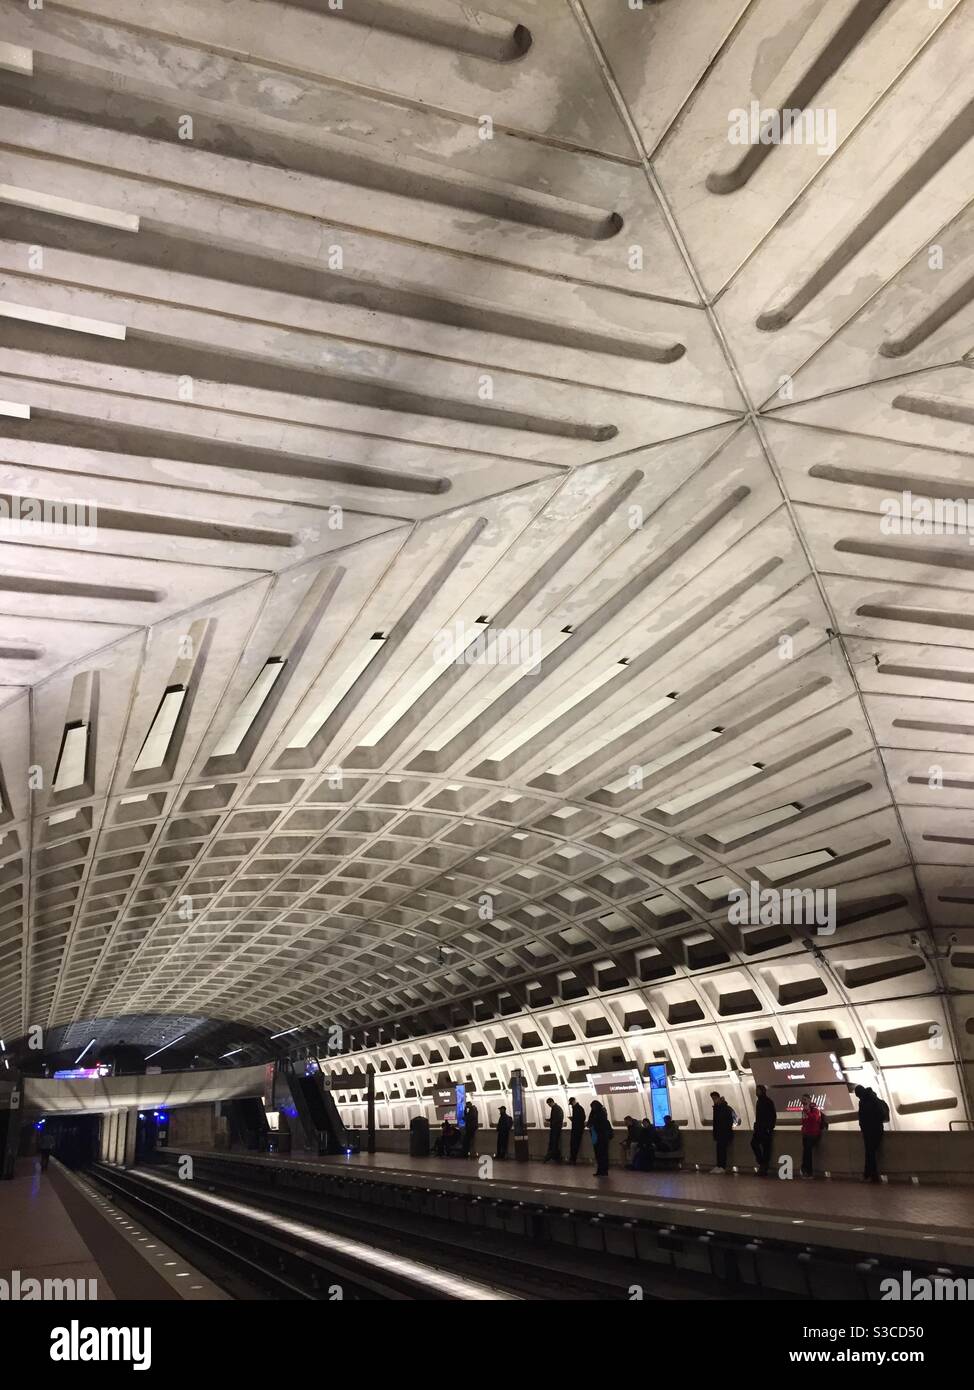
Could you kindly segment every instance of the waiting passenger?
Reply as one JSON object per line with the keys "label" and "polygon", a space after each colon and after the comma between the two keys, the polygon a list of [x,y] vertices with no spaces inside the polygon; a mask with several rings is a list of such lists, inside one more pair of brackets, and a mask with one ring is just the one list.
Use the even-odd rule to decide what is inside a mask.
{"label": "waiting passenger", "polygon": [[657,1131],[649,1119],[643,1119],[638,1129],[634,1144],[634,1149],[629,1167],[635,1171],[650,1171],[654,1167],[657,1135]]}
{"label": "waiting passenger", "polygon": [[801,1134],[802,1140],[802,1158],[800,1176],[804,1178],[814,1178],[814,1152],[820,1140],[824,1127],[824,1117],[822,1112],[815,1104],[808,1093],[801,1096],[802,1114]]}
{"label": "waiting passenger", "polygon": [[603,1104],[597,1100],[592,1102],[589,1113],[589,1126],[596,1163],[595,1177],[608,1176],[609,1145],[613,1137],[612,1127]]}
{"label": "waiting passenger", "polygon": [[449,1157],[461,1138],[460,1131],[450,1120],[444,1119],[439,1137],[434,1144],[434,1155],[441,1157]]}
{"label": "waiting passenger", "polygon": [[506,1111],[506,1107],[501,1105],[496,1128],[496,1147],[495,1158],[499,1160],[506,1160],[508,1156],[508,1147],[510,1134],[513,1127],[513,1121]]}
{"label": "waiting passenger", "polygon": [[581,1145],[585,1127],[585,1113],[583,1108],[574,1097],[569,1099],[570,1124],[570,1142],[569,1163],[575,1165]]}
{"label": "waiting passenger", "polygon": [[675,1153],[682,1150],[682,1138],[679,1129],[671,1115],[666,1115],[661,1129],[657,1131],[656,1147],[660,1153]]}
{"label": "waiting passenger", "polygon": [[756,1090],[755,1113],[751,1145],[758,1166],[757,1171],[759,1176],[768,1176],[771,1162],[773,1135],[776,1123],[777,1111],[774,1102],[768,1094],[765,1085],[757,1085]]}
{"label": "waiting passenger", "polygon": [[475,1105],[471,1102],[467,1102],[464,1111],[464,1123],[463,1142],[460,1156],[466,1158],[471,1156],[471,1148],[475,1141],[479,1123],[479,1114]]}
{"label": "waiting passenger", "polygon": [[887,1104],[872,1088],[859,1085],[854,1088],[859,1101],[858,1118],[864,1144],[864,1166],[863,1181],[877,1183],[881,1181],[878,1159],[884,1132],[884,1127],[890,1117]]}
{"label": "waiting passenger", "polygon": [[40,1164],[42,1172],[47,1169],[51,1154],[55,1147],[55,1141],[53,1135],[45,1125],[39,1136],[37,1143],[37,1147],[40,1157]]}
{"label": "waiting passenger", "polygon": [[624,1134],[621,1143],[625,1168],[631,1168],[633,1153],[635,1149],[637,1140],[638,1122],[634,1117],[627,1115],[623,1117]]}
{"label": "waiting passenger", "polygon": [[562,1162],[561,1145],[561,1135],[564,1123],[564,1110],[550,1097],[545,1101],[549,1111],[548,1125],[549,1129],[549,1137],[548,1148],[544,1159],[546,1163],[551,1160],[558,1162]]}
{"label": "waiting passenger", "polygon": [[638,1141],[640,1124],[639,1119],[627,1114],[623,1119],[623,1123],[626,1134],[622,1142],[627,1160],[631,1159],[632,1151]]}
{"label": "waiting passenger", "polygon": [[735,1118],[734,1111],[717,1091],[710,1093],[713,1104],[713,1135],[716,1147],[716,1165],[709,1171],[713,1174],[723,1174],[727,1172],[728,1152],[733,1133]]}

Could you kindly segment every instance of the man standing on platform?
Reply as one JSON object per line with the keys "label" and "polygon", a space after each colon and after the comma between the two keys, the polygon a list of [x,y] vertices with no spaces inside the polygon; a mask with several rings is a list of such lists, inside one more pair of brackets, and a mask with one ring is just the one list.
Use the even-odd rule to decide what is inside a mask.
{"label": "man standing on platform", "polygon": [[561,1135],[564,1123],[564,1111],[550,1096],[546,1101],[549,1111],[549,1141],[548,1148],[544,1161],[547,1162],[551,1160],[558,1162],[562,1161],[561,1146]]}
{"label": "man standing on platform", "polygon": [[713,1174],[723,1174],[727,1172],[728,1152],[733,1133],[734,1121],[734,1113],[729,1105],[715,1090],[711,1095],[713,1106],[713,1133],[716,1149],[716,1166],[709,1171]]}
{"label": "man standing on platform", "polygon": [[469,1157],[471,1153],[471,1148],[475,1140],[479,1124],[479,1115],[477,1109],[472,1102],[467,1102],[463,1111],[464,1131],[461,1156],[465,1158]]}
{"label": "man standing on platform", "polygon": [[47,1169],[51,1153],[53,1152],[55,1145],[53,1136],[46,1125],[41,1131],[37,1143],[37,1149],[40,1156],[40,1164],[42,1172]]}
{"label": "man standing on platform", "polygon": [[508,1156],[508,1147],[510,1134],[513,1126],[513,1120],[508,1114],[505,1106],[501,1106],[496,1128],[496,1147],[495,1158],[499,1160],[506,1160]]}
{"label": "man standing on platform", "polygon": [[609,1145],[614,1134],[604,1105],[598,1100],[592,1102],[589,1114],[589,1125],[593,1150],[596,1162],[595,1177],[609,1176]]}
{"label": "man standing on platform", "polygon": [[758,1167],[758,1175],[767,1176],[770,1168],[773,1134],[775,1128],[777,1113],[775,1104],[768,1094],[765,1085],[757,1085],[756,1090],[755,1115],[751,1145]]}
{"label": "man standing on platform", "polygon": [[569,1098],[570,1120],[570,1144],[569,1163],[574,1165],[577,1161],[584,1132],[586,1119],[584,1109],[575,1098]]}
{"label": "man standing on platform", "polygon": [[864,1149],[864,1166],[863,1181],[877,1183],[881,1181],[878,1164],[878,1156],[884,1133],[884,1124],[889,1118],[889,1110],[885,1103],[872,1088],[859,1085],[854,1088],[859,1101],[858,1121],[862,1134]]}

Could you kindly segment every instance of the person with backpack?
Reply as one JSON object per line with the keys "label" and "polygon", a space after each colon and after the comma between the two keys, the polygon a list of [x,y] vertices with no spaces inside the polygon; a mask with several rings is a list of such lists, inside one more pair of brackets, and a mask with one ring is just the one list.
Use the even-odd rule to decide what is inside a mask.
{"label": "person with backpack", "polygon": [[777,1111],[774,1102],[768,1094],[765,1085],[757,1085],[756,1091],[755,1111],[751,1147],[758,1165],[757,1171],[759,1176],[767,1176],[770,1168],[773,1136],[776,1123]]}
{"label": "person with backpack", "polygon": [[727,1170],[728,1152],[736,1119],[734,1111],[718,1092],[710,1092],[713,1105],[713,1135],[716,1147],[716,1166],[709,1171],[713,1174],[724,1174]]}
{"label": "person with backpack", "polygon": [[802,1116],[801,1130],[802,1144],[802,1156],[800,1176],[806,1178],[814,1178],[814,1152],[827,1125],[823,1112],[815,1104],[811,1097],[806,1093],[801,1096]]}
{"label": "person with backpack", "polygon": [[885,1124],[889,1121],[889,1110],[886,1102],[869,1087],[857,1085],[854,1092],[859,1100],[858,1118],[864,1146],[864,1166],[863,1181],[877,1183],[881,1181],[878,1160],[879,1152],[883,1137]]}

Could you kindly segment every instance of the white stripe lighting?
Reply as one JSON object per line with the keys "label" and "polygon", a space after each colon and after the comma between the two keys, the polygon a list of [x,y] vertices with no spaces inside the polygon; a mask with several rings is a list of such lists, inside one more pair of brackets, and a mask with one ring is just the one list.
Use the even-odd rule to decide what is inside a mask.
{"label": "white stripe lighting", "polygon": [[184,1039],[186,1035],[180,1035],[180,1036],[164,1044],[163,1046],[152,1053],[147,1055],[145,1059],[147,1061],[178,1042]]}
{"label": "white stripe lighting", "polygon": [[[322,1249],[348,1257],[371,1266],[378,1272],[406,1277],[440,1295],[471,1301],[520,1301],[517,1296],[500,1289],[428,1267],[414,1260],[329,1232],[325,1232],[299,1221],[279,1217],[254,1206],[194,1189],[193,1200],[213,1206],[299,1238]],[[165,1188],[175,1188],[177,1184],[140,1169],[140,1177]]]}

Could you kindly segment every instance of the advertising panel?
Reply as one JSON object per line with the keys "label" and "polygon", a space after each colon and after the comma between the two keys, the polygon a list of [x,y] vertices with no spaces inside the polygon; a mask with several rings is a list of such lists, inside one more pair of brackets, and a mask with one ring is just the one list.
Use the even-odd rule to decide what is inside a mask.
{"label": "advertising panel", "polygon": [[651,1118],[653,1125],[658,1128],[662,1128],[665,1120],[671,1113],[667,1073],[665,1063],[652,1063],[647,1066],[647,1078],[649,1083]]}

